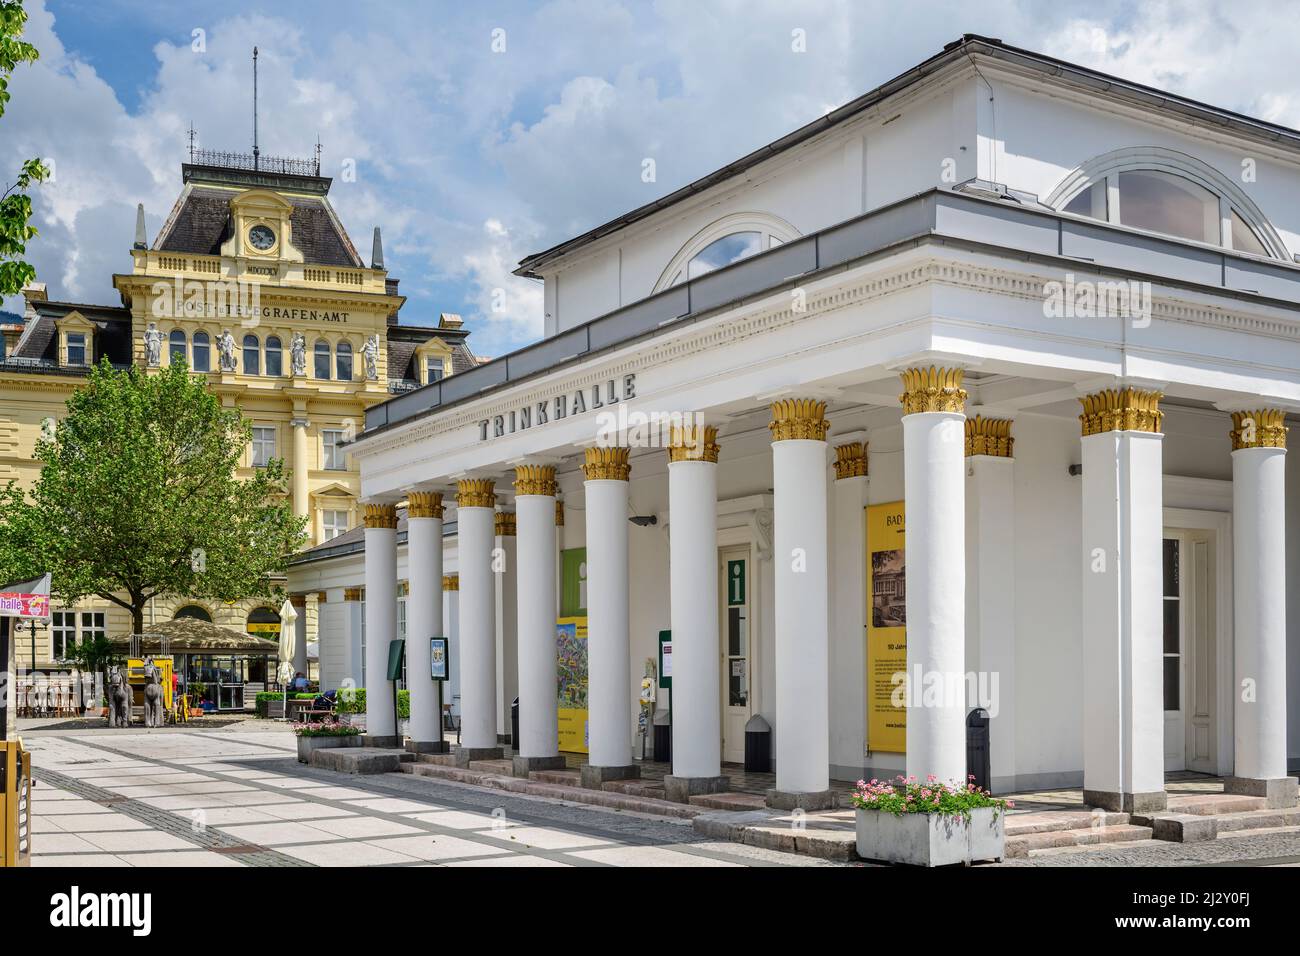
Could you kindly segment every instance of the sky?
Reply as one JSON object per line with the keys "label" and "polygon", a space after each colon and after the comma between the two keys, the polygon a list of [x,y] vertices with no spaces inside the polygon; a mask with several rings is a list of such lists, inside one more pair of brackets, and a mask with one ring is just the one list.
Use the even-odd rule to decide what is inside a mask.
{"label": "sky", "polygon": [[[372,229],[381,226],[388,274],[401,280],[403,323],[429,326],[442,311],[463,314],[477,354],[496,357],[542,335],[542,285],[510,274],[519,260],[674,190],[864,93],[970,31],[1285,125],[1300,126],[1300,72],[1290,69],[1300,38],[1295,2],[1260,0],[1122,3],[1111,0],[889,0],[554,0],[547,2],[412,0],[205,0],[27,0],[27,38],[42,56],[10,77],[11,100],[0,122],[0,181],[10,182],[26,157],[52,160],[55,179],[34,192],[36,237],[28,255],[55,300],[118,304],[110,275],[129,270],[136,204],[144,203],[151,242],[178,196],[191,123],[203,148],[251,150],[251,50],[259,47],[260,140],[263,155],[310,156],[319,137],[324,175],[334,176],[331,200],[362,255],[368,259]],[[642,178],[646,158],[654,159],[655,181]],[[3,306],[21,312],[20,297]]]}

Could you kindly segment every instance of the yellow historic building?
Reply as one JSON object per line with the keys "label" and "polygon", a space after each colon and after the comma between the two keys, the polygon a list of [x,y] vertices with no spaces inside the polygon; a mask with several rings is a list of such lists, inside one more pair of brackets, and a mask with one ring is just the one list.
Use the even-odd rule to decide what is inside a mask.
{"label": "yellow historic building", "polygon": [[[23,321],[0,325],[0,480],[30,485],[40,472],[33,453],[37,437],[66,413],[65,403],[93,365],[105,357],[116,366],[162,367],[182,359],[206,380],[225,406],[239,408],[254,430],[240,472],[246,476],[275,457],[287,463],[294,513],[308,517],[309,546],[324,543],[361,523],[359,471],[341,447],[361,430],[366,409],[388,398],[476,365],[458,315],[442,314],[433,326],[399,324],[403,297],[384,266],[379,228],[375,228],[369,264],[359,254],[328,199],[331,182],[315,162],[193,150],[182,168],[183,189],[159,233],[149,242],[142,207],[138,212],[130,271],[111,277],[120,305],[95,305],[55,301],[42,283],[26,288]],[[56,605],[51,625],[32,634],[24,624],[18,642],[19,666],[55,667],[69,644],[97,630],[116,636],[131,631],[128,612],[95,598],[68,609]],[[146,626],[178,616],[193,616],[271,637],[279,629],[276,609],[267,602],[157,601],[146,611]],[[300,647],[315,639],[320,594],[293,594],[305,624]]]}

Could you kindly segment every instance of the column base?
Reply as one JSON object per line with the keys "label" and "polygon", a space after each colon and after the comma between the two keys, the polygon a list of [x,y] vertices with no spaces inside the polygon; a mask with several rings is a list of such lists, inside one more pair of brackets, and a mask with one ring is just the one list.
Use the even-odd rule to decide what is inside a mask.
{"label": "column base", "polygon": [[528,757],[517,755],[512,757],[512,776],[519,778],[527,778],[532,771],[564,770],[566,766],[565,758],[559,755],[543,757]]}
{"label": "column base", "polygon": [[790,811],[795,810],[814,811],[834,809],[836,805],[836,793],[831,790],[812,792],[795,792],[770,789],[766,792],[766,804],[769,808]]}
{"label": "column base", "polygon": [[1297,805],[1298,797],[1297,789],[1299,781],[1293,777],[1269,778],[1248,778],[1229,776],[1224,779],[1224,794],[1244,795],[1265,798],[1267,809],[1289,808]]}
{"label": "column base", "polygon": [[1083,801],[1087,806],[1115,812],[1138,813],[1145,813],[1167,809],[1167,793],[1163,790],[1151,792],[1127,793],[1083,789]]}
{"label": "column base", "polygon": [[671,802],[688,803],[691,796],[724,792],[729,789],[729,776],[699,777],[686,777],[667,775],[664,778],[665,796]]}
{"label": "column base", "polygon": [[494,747],[476,748],[461,746],[452,751],[455,758],[455,766],[466,769],[471,761],[500,760],[504,758],[504,753],[502,747]]}
{"label": "column base", "polygon": [[640,767],[636,765],[616,766],[597,766],[585,764],[580,767],[580,778],[581,786],[588,789],[601,789],[603,784],[610,781],[640,779]]}
{"label": "column base", "polygon": [[370,735],[369,733],[360,735],[362,746],[394,749],[402,746],[402,738],[396,735]]}
{"label": "column base", "polygon": [[407,752],[415,754],[445,754],[450,752],[451,748],[450,744],[446,740],[438,741],[423,741],[407,740],[405,746]]}

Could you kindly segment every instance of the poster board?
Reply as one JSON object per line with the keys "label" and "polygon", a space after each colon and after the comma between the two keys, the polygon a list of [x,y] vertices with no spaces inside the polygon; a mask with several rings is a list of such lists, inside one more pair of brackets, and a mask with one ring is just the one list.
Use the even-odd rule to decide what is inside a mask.
{"label": "poster board", "polygon": [[866,506],[867,586],[867,746],[870,752],[906,753],[906,707],[894,707],[892,700],[897,685],[893,679],[896,673],[906,673],[906,572],[904,503],[899,501]]}
{"label": "poster board", "polygon": [[584,547],[564,550],[561,553],[561,591],[560,616],[567,618],[587,615],[587,551]]}
{"label": "poster board", "polygon": [[588,753],[588,630],[586,616],[570,616],[557,619],[556,636],[557,668],[557,706],[559,751],[569,753]]}

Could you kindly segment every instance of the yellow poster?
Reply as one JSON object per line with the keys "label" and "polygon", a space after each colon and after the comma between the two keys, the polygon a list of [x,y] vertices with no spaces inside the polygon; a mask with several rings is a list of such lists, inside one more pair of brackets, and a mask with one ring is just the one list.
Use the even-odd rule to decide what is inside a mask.
{"label": "yellow poster", "polygon": [[556,634],[557,664],[557,699],[559,751],[571,753],[588,753],[588,633],[586,616],[558,618]]}
{"label": "yellow poster", "polygon": [[867,748],[873,752],[906,752],[906,707],[894,707],[891,699],[896,691],[895,674],[906,674],[906,579],[904,502],[883,503],[866,507],[867,575],[868,612],[867,617]]}

